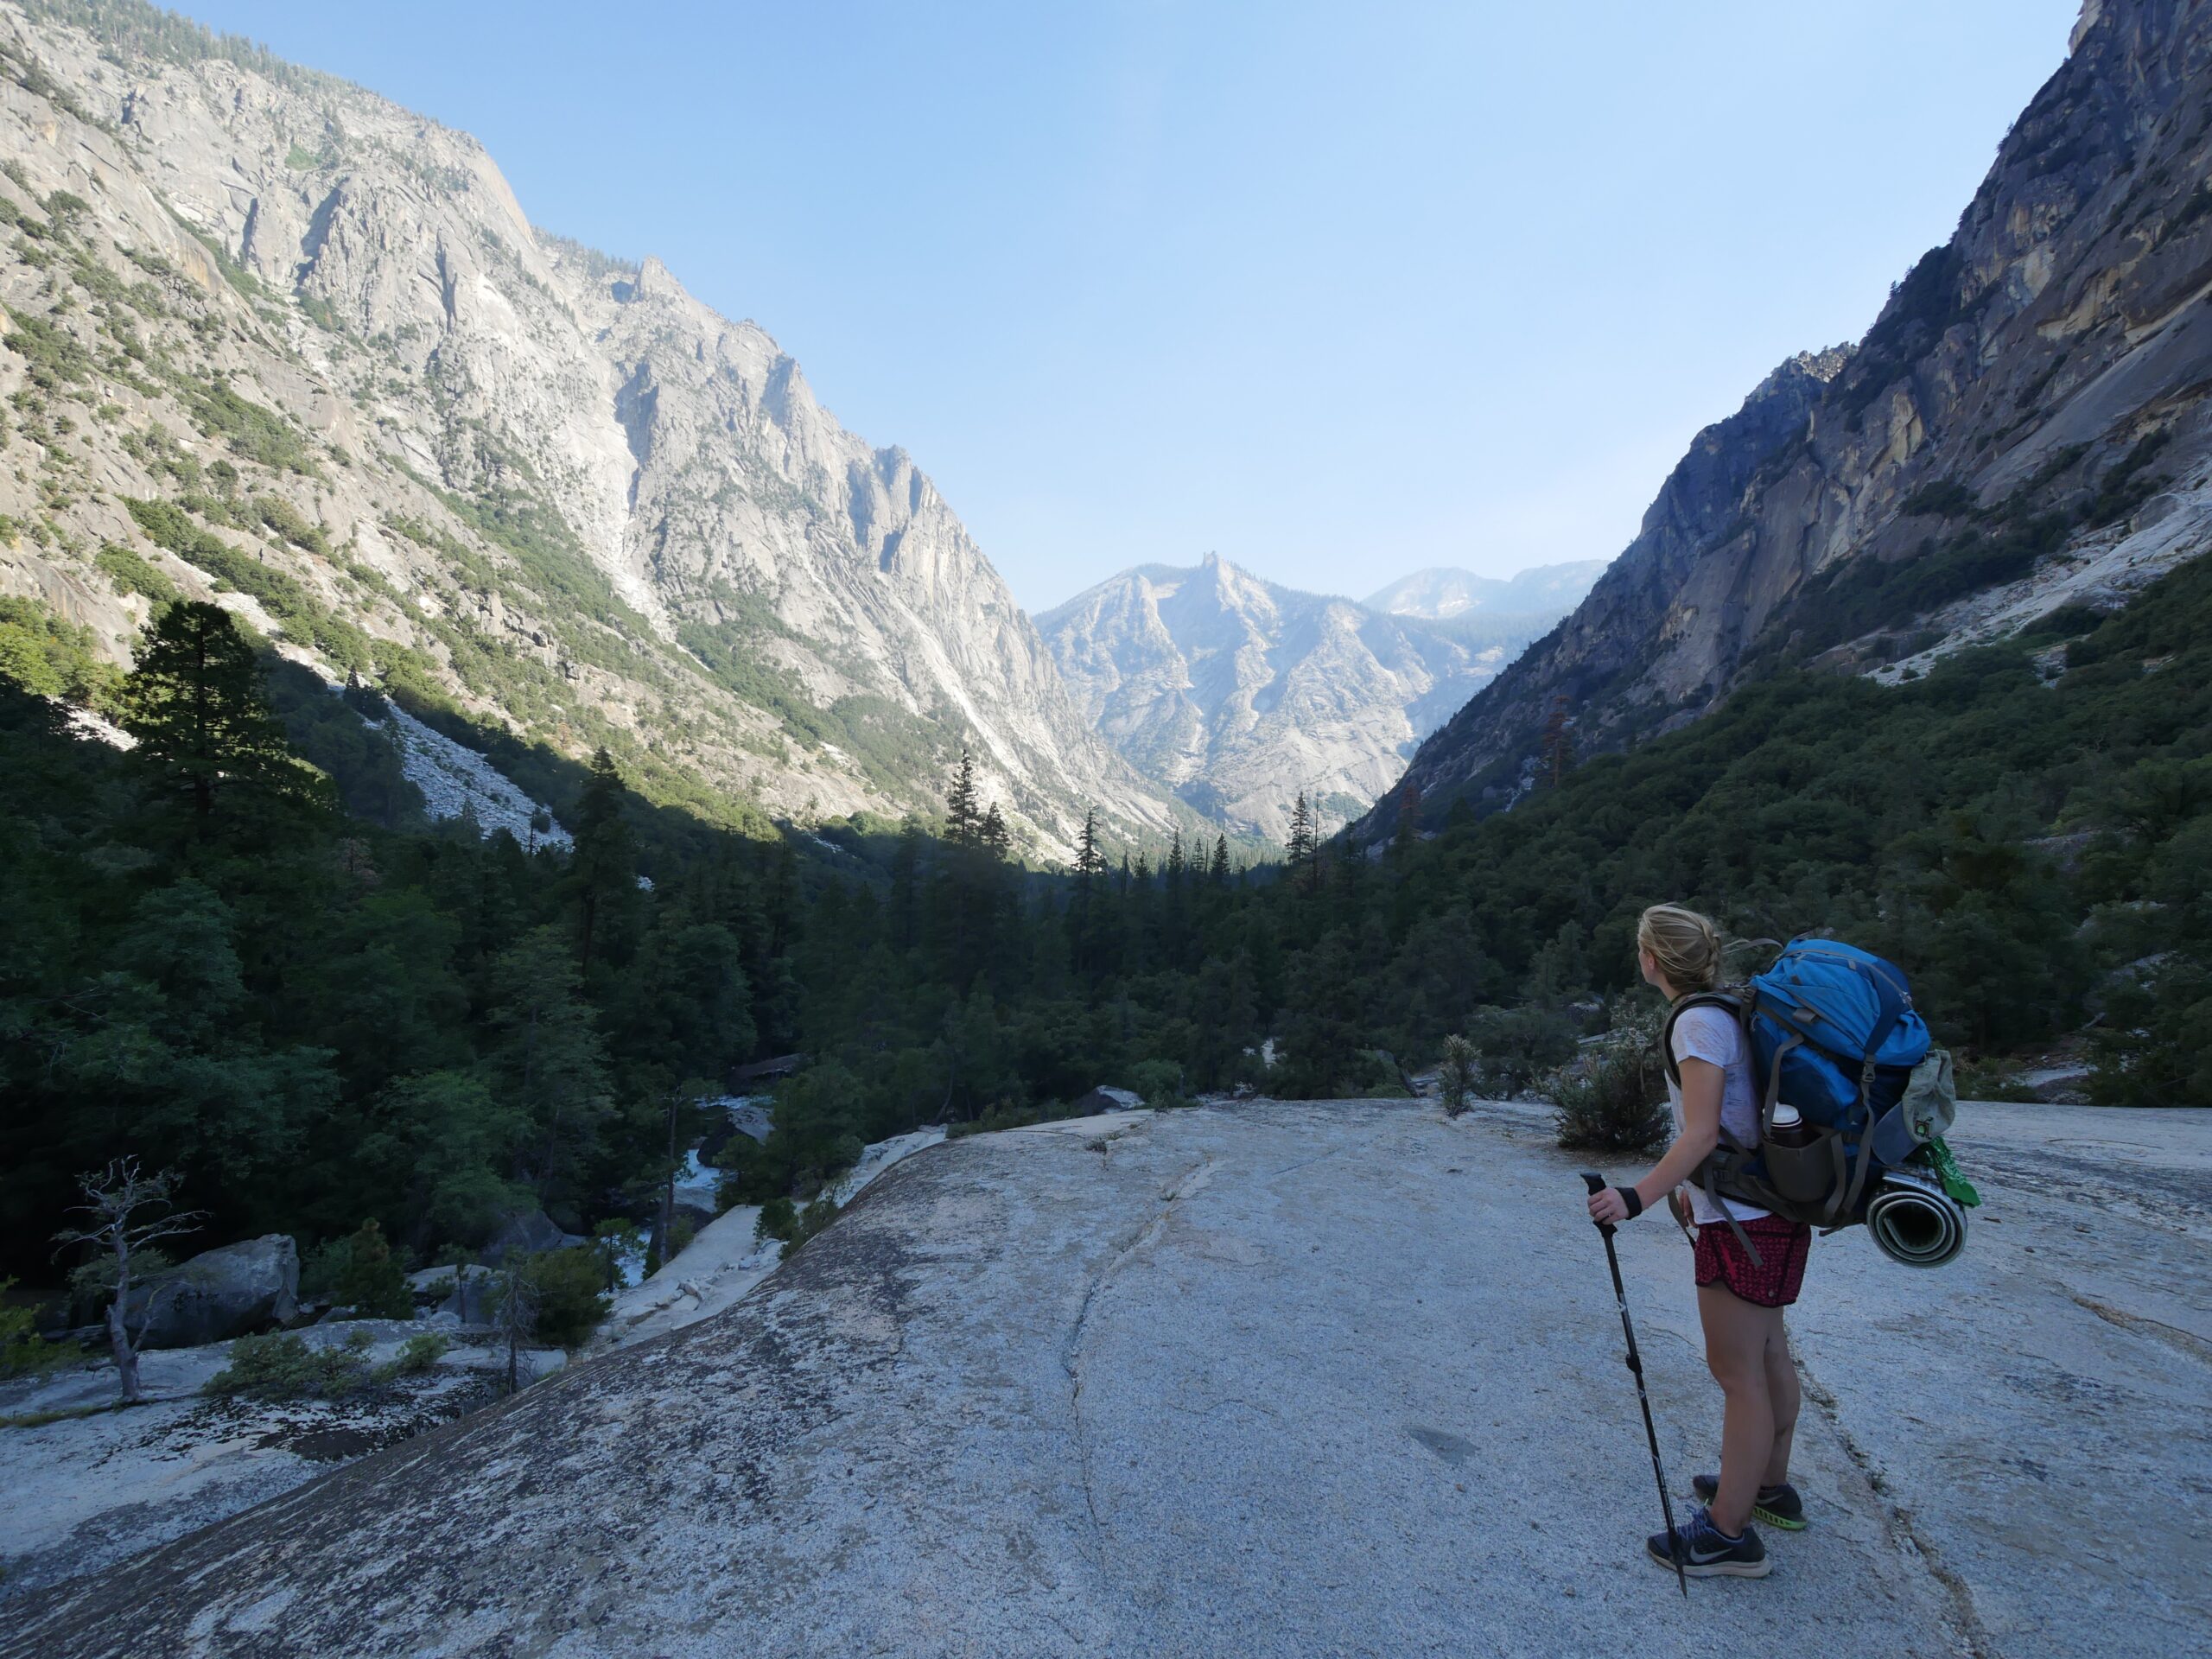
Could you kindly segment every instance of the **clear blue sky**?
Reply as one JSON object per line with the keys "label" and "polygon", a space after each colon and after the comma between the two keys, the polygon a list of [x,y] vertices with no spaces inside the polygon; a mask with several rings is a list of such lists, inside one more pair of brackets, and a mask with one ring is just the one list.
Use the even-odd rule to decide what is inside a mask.
{"label": "clear blue sky", "polygon": [[1210,550],[1293,586],[1359,594],[1416,567],[1452,563],[1488,572],[1618,552],[1686,442],[1789,353],[1859,336],[1914,257],[1949,233],[2012,119],[2062,59],[2078,0],[1745,0],[1740,3],[566,3],[196,0],[190,13],[479,135],[537,222],[625,255],[656,253],[707,302],[760,322],[799,359],[825,405],[874,445],[903,444],[932,475],[1027,607],[1043,608],[1131,563],[1191,560]]}

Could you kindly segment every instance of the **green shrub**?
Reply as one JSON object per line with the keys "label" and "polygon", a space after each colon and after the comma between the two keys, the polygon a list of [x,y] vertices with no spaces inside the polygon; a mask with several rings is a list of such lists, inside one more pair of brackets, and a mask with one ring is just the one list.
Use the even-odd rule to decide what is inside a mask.
{"label": "green shrub", "polygon": [[1001,1099],[985,1108],[976,1118],[947,1125],[947,1139],[959,1139],[978,1134],[992,1133],[1068,1120],[1077,1116],[1077,1107],[1066,1102],[1053,1100],[1028,1104]]}
{"label": "green shrub", "polygon": [[1978,508],[1978,498],[1970,488],[1953,479],[1924,484],[1911,493],[1900,505],[1899,512],[1905,516],[1961,517],[1973,514]]}
{"label": "green shrub", "polygon": [[765,1202],[756,1220],[755,1242],[776,1240],[790,1245],[795,1236],[798,1217],[794,1205],[789,1197],[777,1197]]}
{"label": "green shrub", "polygon": [[825,1192],[801,1208],[787,1198],[778,1198],[763,1205],[756,1228],[756,1239],[763,1241],[772,1238],[783,1242],[787,1255],[829,1225],[839,1211],[835,1202]]}
{"label": "green shrub", "polygon": [[1664,1081],[1655,1048],[1643,1033],[1631,1029],[1610,1033],[1592,1041],[1575,1061],[1545,1077],[1539,1092],[1554,1105],[1558,1143],[1567,1148],[1642,1154],[1665,1140],[1670,1120],[1663,1105]]}
{"label": "green shrub", "polygon": [[106,575],[120,593],[143,594],[156,608],[175,602],[180,595],[173,582],[132,549],[111,542],[103,544],[95,558],[95,567]]}
{"label": "green shrub", "polygon": [[[218,382],[204,385],[185,384],[179,390],[203,435],[224,437],[236,454],[273,470],[314,475],[318,471],[305,435],[285,417],[235,392],[229,385]],[[226,265],[226,276],[237,270],[233,262]]]}
{"label": "green shrub", "polygon": [[429,1371],[448,1350],[450,1345],[447,1336],[437,1332],[426,1332],[408,1338],[395,1358],[386,1365],[377,1369],[377,1380],[386,1381],[397,1376],[417,1375]]}
{"label": "green shrub", "polygon": [[121,683],[122,671],[98,652],[96,637],[89,628],[66,621],[39,601],[0,595],[0,676],[41,696],[62,699],[74,705],[97,707],[105,703]]}
{"label": "green shrub", "polygon": [[825,1193],[817,1197],[799,1211],[790,1248],[795,1249],[827,1228],[838,1213],[838,1205]]}
{"label": "green shrub", "polygon": [[0,1377],[36,1373],[77,1363],[85,1357],[85,1351],[75,1342],[48,1342],[36,1334],[36,1312],[32,1306],[10,1305],[4,1299],[16,1282],[13,1278],[0,1280]]}
{"label": "green shrub", "polygon": [[1130,1085],[1149,1109],[1164,1109],[1192,1106],[1198,1103],[1186,1092],[1183,1068],[1179,1063],[1157,1058],[1139,1063],[1129,1070]]}
{"label": "green shrub", "polygon": [[1575,1052],[1575,1029],[1564,1015],[1548,1007],[1533,1006],[1513,1008],[1490,1007],[1477,1009],[1467,1024],[1466,1039],[1478,1058],[1481,1090],[1505,1098],[1518,1097],[1529,1090],[1540,1075],[1565,1063]]}
{"label": "green shrub", "polygon": [[276,1333],[238,1338],[231,1345],[228,1365],[206,1384],[204,1392],[221,1397],[242,1397],[268,1402],[336,1398],[365,1388],[372,1379],[359,1345],[315,1348],[296,1334]]}
{"label": "green shrub", "polygon": [[353,1307],[359,1317],[404,1319],[413,1317],[413,1300],[402,1262],[395,1259],[377,1221],[372,1217],[346,1241],[346,1254],[336,1274],[333,1293],[338,1303]]}
{"label": "green shrub", "polygon": [[1480,1058],[1474,1047],[1464,1036],[1455,1034],[1446,1037],[1439,1074],[1440,1094],[1446,1116],[1456,1116],[1465,1112],[1480,1090]]}
{"label": "green shrub", "polygon": [[93,365],[91,356],[72,334],[47,319],[32,314],[10,312],[15,327],[0,339],[1,342],[27,359],[27,378],[32,385],[48,391],[90,378]]}
{"label": "green shrub", "polygon": [[284,621],[313,620],[321,611],[296,579],[268,566],[196,524],[181,507],[169,502],[124,498],[124,504],[149,539],[199,568],[221,586],[257,599],[269,613]]}
{"label": "green shrub", "polygon": [[612,1306],[605,1292],[605,1273],[599,1251],[588,1249],[558,1249],[509,1260],[507,1271],[520,1274],[536,1292],[537,1313],[533,1332],[540,1341],[564,1348],[575,1348],[588,1339]]}
{"label": "green shrub", "polygon": [[251,505],[262,524],[294,545],[327,558],[330,550],[327,535],[320,526],[309,523],[295,505],[284,497],[265,494],[253,497]]}

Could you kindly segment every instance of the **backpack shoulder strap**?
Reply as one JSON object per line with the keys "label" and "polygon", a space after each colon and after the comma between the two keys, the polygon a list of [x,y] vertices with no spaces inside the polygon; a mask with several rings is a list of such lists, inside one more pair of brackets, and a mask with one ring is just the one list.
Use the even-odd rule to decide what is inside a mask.
{"label": "backpack shoulder strap", "polygon": [[1697,1007],[1721,1007],[1740,1024],[1745,1018],[1745,1001],[1736,994],[1717,990],[1690,993],[1674,1002],[1659,1036],[1660,1056],[1668,1078],[1679,1090],[1681,1084],[1680,1066],[1672,1047],[1672,1033],[1681,1015]]}

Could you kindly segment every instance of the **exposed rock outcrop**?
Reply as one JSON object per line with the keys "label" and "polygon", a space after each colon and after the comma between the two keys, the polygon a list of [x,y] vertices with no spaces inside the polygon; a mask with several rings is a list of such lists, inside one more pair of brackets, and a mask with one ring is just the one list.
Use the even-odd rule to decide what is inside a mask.
{"label": "exposed rock outcrop", "polygon": [[[1969,1108],[1952,1139],[1987,1200],[1966,1254],[1936,1276],[1900,1268],[1853,1232],[1820,1242],[1790,1333],[1809,1381],[1792,1465],[1816,1530],[1766,1539],[1779,1565],[1754,1596],[1679,1596],[1640,1548],[1659,1515],[1603,1255],[1541,1108],[1481,1107],[1447,1122],[1433,1104],[1400,1100],[1201,1108],[967,1138],[900,1162],[749,1297],[694,1325],[569,1369],[504,1406],[410,1440],[182,1540],[6,1604],[0,1655],[82,1658],[414,1655],[1166,1656],[1599,1652],[1630,1629],[1654,1659],[1767,1645],[1779,1628],[1806,1654],[2074,1656],[2193,1651],[2211,1610],[2197,1541],[2212,1517],[2201,1433],[2209,1210],[2189,1112],[2102,1113],[2094,1137],[2063,1107]],[[1670,1478],[1708,1467],[1719,1419],[1680,1236],[1657,1220],[1624,1227],[1618,1243]],[[2124,1538],[2094,1572],[2082,1569],[2083,1539]],[[2162,1524],[2129,1525],[2155,1482]]]}
{"label": "exposed rock outcrop", "polygon": [[[2112,0],[2084,8],[2072,53],[2016,122],[1952,238],[1916,263],[1857,346],[1800,356],[1776,370],[1736,414],[1704,430],[1662,489],[1637,537],[1574,613],[1423,744],[1408,772],[1431,811],[1461,796],[1507,801],[1554,709],[1573,718],[1582,749],[1618,746],[1704,712],[1745,677],[1815,658],[1837,668],[1878,669],[1969,623],[1974,594],[2021,582],[2031,591],[1999,607],[2013,626],[2067,600],[2081,563],[2203,495],[2212,456],[2212,11],[2198,0]],[[2117,560],[2139,583],[2208,544],[2177,524]],[[1391,827],[1388,804],[1362,827],[1371,836]]]}

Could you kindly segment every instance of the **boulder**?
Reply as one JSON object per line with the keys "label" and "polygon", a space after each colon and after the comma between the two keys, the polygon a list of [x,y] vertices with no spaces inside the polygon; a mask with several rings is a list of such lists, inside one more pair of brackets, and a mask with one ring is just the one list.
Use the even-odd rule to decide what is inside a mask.
{"label": "boulder", "polygon": [[1101,1085],[1074,1102],[1075,1116],[1088,1116],[1142,1109],[1142,1096],[1128,1090]]}
{"label": "boulder", "polygon": [[451,1316],[462,1325],[486,1325],[492,1324],[500,1294],[497,1274],[490,1268],[472,1264],[464,1266],[433,1268],[409,1274],[409,1282],[420,1301],[434,1287],[443,1286],[447,1293],[433,1310],[435,1317]]}
{"label": "boulder", "polygon": [[156,1284],[134,1289],[125,1313],[133,1327],[146,1320],[143,1347],[156,1349],[190,1347],[247,1334],[289,1321],[297,1313],[298,1256],[293,1238],[282,1235],[270,1235],[199,1254]]}
{"label": "boulder", "polygon": [[577,1247],[592,1242],[580,1236],[565,1233],[541,1210],[519,1211],[510,1216],[482,1253],[484,1262],[496,1267],[509,1253],[534,1254],[556,1249]]}

